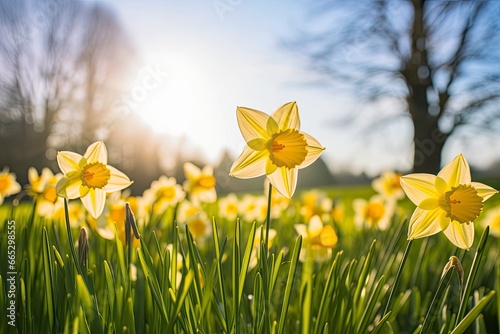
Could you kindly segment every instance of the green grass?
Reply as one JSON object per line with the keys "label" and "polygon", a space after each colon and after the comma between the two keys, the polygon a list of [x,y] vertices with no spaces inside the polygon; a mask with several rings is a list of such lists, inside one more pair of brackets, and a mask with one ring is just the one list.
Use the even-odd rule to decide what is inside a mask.
{"label": "green grass", "polygon": [[[25,202],[15,207],[5,204],[0,207],[0,293],[1,333],[259,333],[397,333],[423,330],[429,333],[498,332],[499,310],[498,288],[500,279],[498,265],[499,240],[489,235],[483,248],[478,246],[483,229],[477,224],[476,239],[470,251],[457,250],[442,234],[413,241],[388,311],[384,312],[406,245],[407,221],[414,207],[406,200],[400,204],[400,214],[393,217],[390,228],[385,231],[374,229],[359,231],[353,227],[352,200],[357,197],[369,198],[374,192],[367,187],[323,189],[333,198],[341,198],[346,208],[345,219],[339,223],[323,222],[334,226],[340,239],[327,262],[299,261],[300,250],[304,245],[292,226],[301,220],[294,208],[271,222],[271,227],[279,231],[269,252],[260,244],[261,259],[255,268],[248,270],[250,255],[257,225],[245,222],[227,221],[215,215],[212,224],[212,236],[204,241],[194,240],[190,233],[169,218],[151,218],[140,226],[141,239],[135,247],[124,245],[120,239],[107,240],[88,227],[87,221],[71,222],[87,228],[89,233],[88,267],[82,267],[77,255],[78,247],[70,242],[78,239],[79,229],[73,228],[69,239],[65,223],[44,219],[33,213],[34,205]],[[4,315],[8,303],[7,222],[12,219],[16,222],[16,327],[9,326]],[[469,297],[461,304],[460,282],[454,266],[441,278],[443,269],[453,254],[460,259],[465,275]],[[499,204],[496,195],[485,208]],[[130,275],[131,265],[137,273],[134,281]],[[181,264],[173,254],[182,254]],[[295,194],[297,206],[301,195]],[[179,265],[181,276],[176,275]]]}

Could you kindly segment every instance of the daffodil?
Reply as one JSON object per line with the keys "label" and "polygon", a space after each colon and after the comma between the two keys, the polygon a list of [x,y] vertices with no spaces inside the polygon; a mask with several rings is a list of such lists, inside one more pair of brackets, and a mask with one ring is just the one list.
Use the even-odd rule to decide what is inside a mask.
{"label": "daffodil", "polygon": [[401,185],[400,178],[402,175],[401,173],[397,173],[393,171],[385,171],[377,178],[373,180],[371,184],[373,189],[384,198],[389,201],[396,201],[404,198],[404,192]]}
{"label": "daffodil", "polygon": [[12,173],[9,172],[9,169],[5,168],[0,172],[0,205],[2,204],[6,196],[7,197],[16,194],[21,191],[21,187],[20,185],[16,180],[16,176]]}
{"label": "daffodil", "polygon": [[154,214],[160,214],[164,212],[168,207],[172,207],[176,205],[185,198],[186,194],[183,189],[181,185],[177,183],[176,179],[173,177],[167,177],[163,175],[159,179],[152,182],[150,188],[143,192],[143,197],[146,204],[147,202],[151,208],[152,206]]}
{"label": "daffodil", "polygon": [[41,173],[39,175],[36,169],[31,166],[28,170],[28,179],[30,184],[26,188],[27,194],[37,199],[37,204],[36,209],[38,214],[42,217],[52,217],[56,209],[60,203],[56,203],[63,200],[56,195],[56,188],[57,182],[62,178],[62,174],[58,173],[54,175],[52,171],[47,168],[43,168]]}
{"label": "daffodil", "polygon": [[236,220],[237,217],[239,212],[239,202],[237,196],[233,193],[231,193],[226,196],[219,199],[218,203],[219,207],[219,214],[221,217],[226,219],[232,221]]}
{"label": "daffodil", "polygon": [[103,210],[105,204],[106,194],[124,189],[132,183],[128,177],[123,173],[115,168],[107,164],[108,157],[106,147],[101,140],[90,145],[83,156],[77,153],[66,151],[58,152],[57,157],[58,164],[61,170],[64,174],[57,184],[56,188],[58,196],[70,199],[80,198],[84,206],[94,219],[99,217]]}
{"label": "daffodil", "polygon": [[207,214],[200,205],[200,203],[194,203],[190,201],[186,200],[180,203],[177,215],[177,219],[180,226],[187,225],[188,229],[195,240],[199,241],[203,241],[211,235],[212,230],[212,226]]}
{"label": "daffodil", "polygon": [[490,234],[498,238],[500,238],[500,206],[499,206],[492,208],[487,211],[486,212],[481,222],[484,227],[489,226],[490,228]]}
{"label": "daffodil", "polygon": [[333,200],[327,196],[326,192],[315,189],[311,189],[302,193],[301,198],[302,205],[300,209],[300,213],[304,218],[305,221],[309,221],[313,216],[318,215],[324,221],[328,220],[333,207]]}
{"label": "daffodil", "polygon": [[473,243],[474,235],[474,229],[473,222],[481,213],[484,201],[498,192],[494,189],[481,183],[471,181],[470,168],[465,158],[460,154],[450,163],[443,167],[437,176],[423,173],[412,174],[401,177],[401,184],[409,199],[417,206],[410,220],[408,235],[409,240],[430,236],[442,231],[453,244],[462,249],[469,249]]}
{"label": "daffodil", "polygon": [[389,227],[390,220],[394,213],[395,209],[395,204],[391,201],[386,201],[381,195],[373,195],[368,201],[359,197],[353,201],[353,206],[355,214],[354,219],[355,224],[358,229],[377,226],[380,230],[385,230]]}
{"label": "daffodil", "polygon": [[239,127],[247,145],[241,154],[233,164],[230,170],[230,175],[236,177],[244,179],[257,177],[265,174],[273,186],[282,194],[288,198],[292,197],[296,187],[298,170],[309,166],[320,156],[324,149],[318,141],[308,134],[300,131],[300,119],[296,102],[285,103],[271,115],[253,109],[242,107],[237,107],[237,118]]}
{"label": "daffodil", "polygon": [[189,195],[191,201],[196,202],[214,203],[217,198],[216,189],[215,191],[216,180],[213,174],[213,167],[209,165],[204,166],[202,170],[191,162],[186,162],[183,166],[186,180],[183,184],[184,189]]}
{"label": "daffodil", "polygon": [[338,243],[338,238],[336,233],[332,226],[323,224],[320,217],[316,215],[311,218],[307,225],[303,224],[295,224],[294,227],[298,234],[302,235],[303,241],[303,246],[299,258],[300,262],[305,262],[307,257],[309,257],[315,261],[319,262],[323,262],[329,259],[332,253],[332,248]]}

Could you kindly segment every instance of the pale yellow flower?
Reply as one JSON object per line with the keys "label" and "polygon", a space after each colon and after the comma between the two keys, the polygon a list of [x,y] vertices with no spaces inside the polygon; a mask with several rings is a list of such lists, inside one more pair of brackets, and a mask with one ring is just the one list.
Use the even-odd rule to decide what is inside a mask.
{"label": "pale yellow flower", "polygon": [[373,180],[371,184],[373,189],[379,194],[387,200],[392,201],[396,201],[405,197],[404,192],[400,181],[401,173],[396,173],[393,171],[385,171],[377,178]]}
{"label": "pale yellow flower", "polygon": [[125,174],[113,167],[107,164],[108,157],[106,147],[101,140],[90,145],[83,156],[77,153],[66,151],[58,152],[57,157],[58,164],[61,170],[64,174],[58,183],[56,188],[58,196],[70,199],[80,198],[84,206],[93,218],[98,218],[104,209],[106,193],[122,190],[132,184],[130,180]]}
{"label": "pale yellow flower", "polygon": [[152,182],[150,188],[144,191],[143,195],[144,201],[152,207],[155,214],[160,214],[164,212],[168,207],[172,207],[176,205],[185,198],[186,194],[183,189],[181,185],[177,183],[176,179],[173,177],[167,177],[163,175],[159,179]]}
{"label": "pale yellow flower", "polygon": [[381,230],[386,230],[394,213],[395,207],[394,202],[386,202],[383,197],[379,195],[376,195],[371,197],[368,201],[359,197],[353,201],[353,206],[355,214],[354,218],[355,226],[359,229],[376,226]]}
{"label": "pale yellow flower", "polygon": [[5,198],[18,193],[21,191],[21,186],[16,180],[15,174],[9,172],[9,168],[4,168],[0,173],[0,205],[2,204]]}
{"label": "pale yellow flower", "polygon": [[239,207],[240,207],[239,212],[241,213],[243,220],[250,223],[255,221],[259,222],[263,222],[266,218],[267,214],[267,200],[265,196],[257,196],[246,194],[241,199]]}
{"label": "pale yellow flower", "polygon": [[[109,240],[113,240],[116,232],[123,245],[126,245],[126,226],[125,222],[126,216],[126,203],[128,202],[135,217],[137,217],[137,211],[138,209],[137,202],[134,197],[130,197],[120,192],[115,192],[108,195],[106,201],[106,208],[105,206],[104,214],[100,215],[96,222],[89,224],[102,237]],[[140,244],[140,240],[132,237],[132,246],[137,248]]]}
{"label": "pale yellow flower", "polygon": [[333,205],[333,207],[331,213],[332,220],[336,223],[339,223],[343,221],[345,214],[345,210],[344,203],[339,200],[336,200]]}
{"label": "pale yellow flower", "polygon": [[423,173],[412,174],[401,177],[401,184],[409,199],[417,206],[410,220],[408,235],[409,240],[430,236],[442,231],[453,244],[462,249],[469,249],[473,243],[474,235],[474,229],[473,222],[481,213],[484,201],[498,192],[494,189],[484,184],[471,181],[470,168],[465,158],[460,154],[450,163],[443,167],[437,176]]}
{"label": "pale yellow flower", "polygon": [[318,215],[324,221],[328,220],[333,206],[333,200],[327,196],[326,192],[315,189],[305,191],[301,194],[302,204],[300,210],[300,214],[304,217],[304,221],[309,221],[313,216]]}
{"label": "pale yellow flower", "polygon": [[231,193],[226,196],[219,199],[218,206],[219,204],[219,216],[228,220],[233,221],[238,217],[239,209],[239,201],[237,197],[234,193]]}
{"label": "pale yellow flower", "polygon": [[213,166],[207,165],[201,169],[190,162],[186,162],[183,166],[186,179],[183,185],[184,189],[189,195],[191,201],[196,202],[214,203],[217,198],[216,189],[215,191],[216,180],[213,174]]}
{"label": "pale yellow flower", "polygon": [[56,202],[62,202],[61,198],[57,196],[56,189],[57,182],[61,179],[62,175],[61,173],[54,174],[49,168],[43,168],[41,174],[39,175],[36,169],[31,166],[28,171],[28,179],[30,184],[26,188],[27,194],[37,199],[36,211],[38,215],[42,217],[51,218],[58,206]]}
{"label": "pale yellow flower", "polygon": [[318,141],[311,136],[300,131],[300,120],[297,106],[295,102],[290,102],[280,107],[270,116],[260,111],[242,107],[237,107],[237,119],[240,130],[247,144],[241,154],[233,164],[230,170],[230,175],[236,177],[245,179],[257,177],[265,174],[273,186],[282,194],[288,198],[292,197],[296,187],[298,170],[309,166],[320,156],[324,149]]}
{"label": "pale yellow flower", "polygon": [[[264,233],[264,240],[265,238],[265,231],[262,231],[262,226],[261,226],[256,229],[255,233],[253,246],[250,258],[248,269],[249,271],[255,267],[258,263],[259,255],[260,257],[260,252],[261,234]],[[277,234],[277,231],[273,229],[269,229],[269,235],[268,248],[270,249],[272,246],[273,241]]]}
{"label": "pale yellow flower", "polygon": [[490,234],[498,238],[500,238],[500,206],[497,206],[486,211],[484,217],[481,222],[481,225],[485,227],[488,226],[490,227]]}
{"label": "pale yellow flower", "polygon": [[319,216],[313,216],[310,220],[308,224],[295,224],[294,227],[298,234],[302,235],[303,244],[299,258],[300,262],[305,262],[307,256],[310,256],[314,261],[323,262],[329,259],[332,253],[332,248],[338,243],[338,238],[336,233],[332,226],[328,225],[324,226]]}
{"label": "pale yellow flower", "polygon": [[177,214],[177,219],[183,230],[185,228],[181,225],[187,225],[194,239],[199,240],[205,239],[211,235],[212,230],[212,226],[211,222],[206,213],[198,203],[194,203],[187,200],[180,203]]}

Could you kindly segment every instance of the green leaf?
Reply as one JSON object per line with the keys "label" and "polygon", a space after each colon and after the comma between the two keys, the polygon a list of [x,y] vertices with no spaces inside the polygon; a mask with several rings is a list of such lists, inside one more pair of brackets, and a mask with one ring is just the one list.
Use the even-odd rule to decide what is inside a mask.
{"label": "green leaf", "polygon": [[460,334],[464,332],[474,321],[480,314],[494,296],[496,292],[492,290],[485,296],[479,300],[479,301],[472,309],[462,320],[455,328],[450,334]]}

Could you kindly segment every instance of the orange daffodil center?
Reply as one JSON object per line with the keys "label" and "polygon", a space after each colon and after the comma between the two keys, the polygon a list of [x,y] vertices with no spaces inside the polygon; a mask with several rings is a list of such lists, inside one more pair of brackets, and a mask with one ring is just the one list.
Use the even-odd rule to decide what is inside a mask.
{"label": "orange daffodil center", "polygon": [[447,217],[460,223],[469,223],[474,221],[480,214],[483,206],[483,199],[477,195],[476,189],[469,185],[461,185],[454,187],[439,197],[439,207],[445,211]]}
{"label": "orange daffodil center", "polygon": [[242,153],[233,164],[230,171],[230,175],[243,179],[257,177],[265,174],[270,182],[277,191],[287,198],[291,198],[295,190],[298,170],[306,167],[313,163],[321,154],[324,149],[318,141],[311,136],[300,131],[300,120],[296,103],[291,101],[277,109],[271,116],[259,111],[242,107],[237,107],[237,117],[239,126],[247,145]]}
{"label": "orange daffodil center", "polygon": [[300,165],[305,159],[307,155],[307,143],[303,134],[296,130],[288,129],[273,135],[266,145],[269,152],[272,163],[278,167],[285,167],[290,169]]}
{"label": "orange daffodil center", "polygon": [[408,239],[415,239],[433,235],[442,231],[454,245],[460,248],[469,249],[474,241],[474,228],[473,223],[482,211],[484,201],[498,192],[494,189],[481,183],[471,182],[470,169],[468,163],[462,155],[458,155],[454,160],[445,166],[436,176],[429,174],[412,174],[401,177],[401,184],[406,194],[417,207],[411,218],[408,233]]}
{"label": "orange daffodil center", "polygon": [[83,185],[92,188],[96,188],[101,189],[107,184],[110,177],[110,171],[103,163],[99,162],[87,164],[83,167],[83,171],[81,175],[81,180]]}

